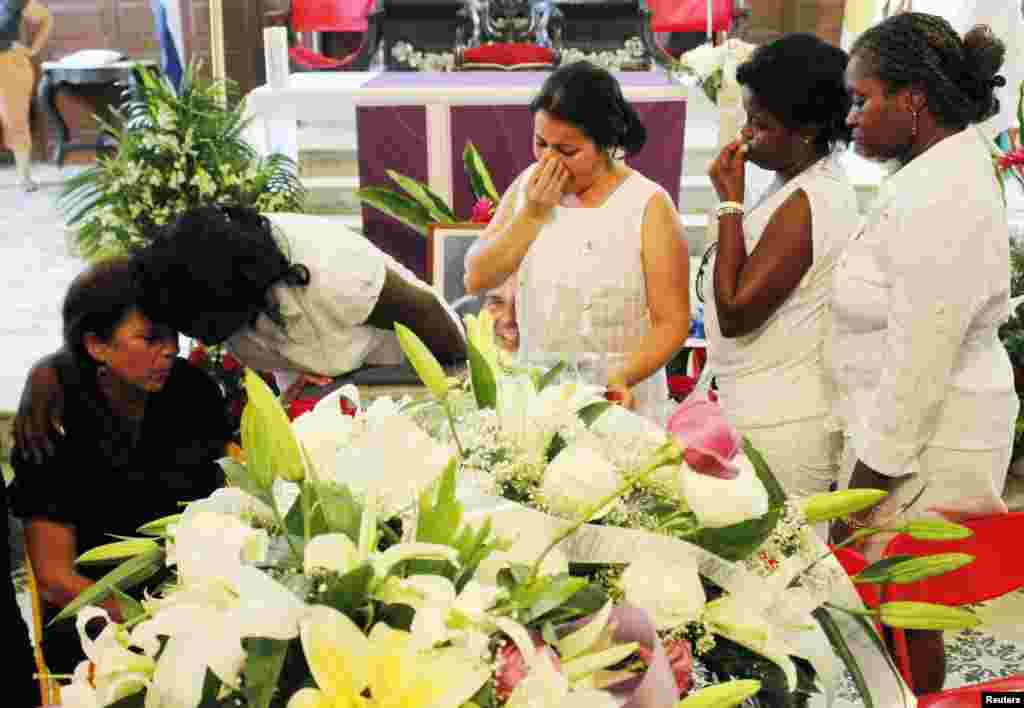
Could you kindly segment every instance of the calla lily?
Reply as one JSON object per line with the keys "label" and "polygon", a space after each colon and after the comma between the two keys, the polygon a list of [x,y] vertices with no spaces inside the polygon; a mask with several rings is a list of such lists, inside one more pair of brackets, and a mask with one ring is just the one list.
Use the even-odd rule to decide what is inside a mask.
{"label": "calla lily", "polygon": [[713,476],[685,471],[678,477],[685,501],[703,526],[717,528],[733,525],[748,520],[761,517],[769,511],[769,502],[767,493],[750,460],[744,455],[738,455],[730,463],[738,474],[734,479],[723,479]]}
{"label": "calla lily", "polygon": [[698,618],[706,602],[706,595],[695,563],[690,559],[670,559],[643,557],[629,565],[623,573],[620,582],[626,601],[647,611],[658,630],[674,629]]}
{"label": "calla lily", "polygon": [[272,526],[276,520],[272,509],[265,503],[238,487],[225,487],[214,491],[209,497],[189,503],[185,509],[176,525],[186,523],[194,516],[202,512],[210,512],[232,516],[243,519],[248,517],[266,527]]}
{"label": "calla lily", "polygon": [[457,708],[470,699],[490,677],[489,667],[479,659],[455,648],[420,651],[413,646],[410,633],[393,630],[383,624],[376,624],[368,637],[345,615],[328,606],[314,606],[301,625],[300,637],[304,653],[317,687],[299,690],[288,702],[288,708],[338,708],[351,706],[389,708]]}
{"label": "calla lily", "polygon": [[710,400],[706,393],[698,392],[687,397],[670,416],[667,423],[668,432],[684,447],[684,460],[689,467],[698,473],[726,479],[735,478],[736,472],[730,463],[742,447],[742,438],[736,430],[729,425],[716,402]]}

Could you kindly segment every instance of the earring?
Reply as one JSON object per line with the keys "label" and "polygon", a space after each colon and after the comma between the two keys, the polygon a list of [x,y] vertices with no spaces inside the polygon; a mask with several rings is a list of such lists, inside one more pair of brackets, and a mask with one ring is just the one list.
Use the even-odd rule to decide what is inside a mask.
{"label": "earring", "polygon": [[106,377],[109,373],[109,365],[105,362],[101,361],[97,366],[97,376],[100,378]]}
{"label": "earring", "polygon": [[918,131],[919,111],[911,110],[914,120],[912,128],[912,138],[917,136]]}

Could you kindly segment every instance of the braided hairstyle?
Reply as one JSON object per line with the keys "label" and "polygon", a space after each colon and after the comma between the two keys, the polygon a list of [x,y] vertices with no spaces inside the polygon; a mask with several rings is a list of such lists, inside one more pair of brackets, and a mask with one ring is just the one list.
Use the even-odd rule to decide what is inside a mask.
{"label": "braided hairstyle", "polygon": [[994,93],[996,87],[1005,85],[1005,78],[997,74],[1004,61],[1005,45],[984,25],[973,27],[962,40],[945,18],[923,13],[908,12],[894,15],[865,31],[855,42],[850,53],[867,63],[875,77],[888,86],[890,92],[913,86],[924,91],[929,110],[939,124],[950,129],[962,129],[969,124],[981,122],[999,112],[999,102]]}

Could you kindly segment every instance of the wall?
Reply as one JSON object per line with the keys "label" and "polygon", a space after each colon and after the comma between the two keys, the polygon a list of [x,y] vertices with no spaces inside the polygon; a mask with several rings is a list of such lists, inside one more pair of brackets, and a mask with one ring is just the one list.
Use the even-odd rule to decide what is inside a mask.
{"label": "wall", "polygon": [[795,32],[811,32],[837,45],[840,41],[843,11],[846,0],[746,0],[752,14],[741,34],[749,41],[759,43],[772,40],[786,33]]}

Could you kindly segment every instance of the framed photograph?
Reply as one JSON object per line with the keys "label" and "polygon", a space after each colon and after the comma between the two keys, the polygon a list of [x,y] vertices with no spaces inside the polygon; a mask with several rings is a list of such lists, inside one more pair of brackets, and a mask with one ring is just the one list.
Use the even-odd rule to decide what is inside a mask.
{"label": "framed photograph", "polygon": [[480,308],[479,297],[467,294],[464,286],[465,260],[467,253],[480,236],[486,225],[466,222],[464,223],[436,223],[428,225],[427,254],[427,268],[431,278],[431,282],[444,298],[460,315],[476,312]]}

